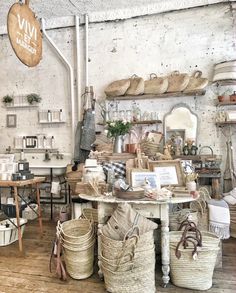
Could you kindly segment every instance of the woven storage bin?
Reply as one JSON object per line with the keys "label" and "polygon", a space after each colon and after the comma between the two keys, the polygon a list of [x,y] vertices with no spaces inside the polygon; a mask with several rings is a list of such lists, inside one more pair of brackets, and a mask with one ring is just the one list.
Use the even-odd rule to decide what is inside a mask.
{"label": "woven storage bin", "polygon": [[149,141],[142,141],[140,144],[141,152],[145,153],[146,156],[151,157],[155,156],[158,151],[159,153],[160,147],[160,145]]}
{"label": "woven storage bin", "polygon": [[153,246],[152,248],[148,250],[144,250],[141,252],[136,252],[135,250],[134,256],[130,253],[120,257],[121,258],[111,259],[113,260],[104,257],[102,253],[100,255],[103,266],[108,269],[112,271],[126,271],[130,270],[134,268],[145,267],[153,264],[153,260],[155,259],[155,247]]}
{"label": "woven storage bin", "polygon": [[102,241],[101,244],[101,251],[104,257],[111,260],[115,260],[119,258],[123,255],[124,256],[128,256],[128,260],[131,254],[132,255],[135,249],[135,253],[138,255],[142,253],[145,249],[145,251],[150,250],[153,248],[153,242],[151,239],[149,242],[145,243],[145,245],[137,243],[137,246],[135,241],[133,242],[123,243],[123,246],[119,247],[115,245],[113,246],[109,245],[111,246],[105,245],[107,244]]}
{"label": "woven storage bin", "polygon": [[[186,288],[194,290],[208,290],[212,285],[212,280],[214,268],[216,262],[217,254],[219,250],[219,244],[220,240],[215,234],[207,232],[202,235],[203,239],[202,243],[202,247],[197,250],[198,254],[197,259],[193,260],[193,247],[191,243],[184,249],[182,246],[178,249],[182,256],[178,259],[176,256],[176,249],[177,243],[183,235],[182,231],[177,232],[170,232],[170,274],[172,283],[177,286]],[[177,238],[177,233],[180,235]]]}
{"label": "woven storage bin", "polygon": [[155,263],[152,264],[145,268],[135,269],[130,270],[125,272],[113,272],[102,266],[101,268],[103,272],[104,276],[105,286],[107,291],[115,293],[156,293],[155,282]]}
{"label": "woven storage bin", "polygon": [[72,278],[77,279],[84,279],[90,277],[93,273],[94,253],[94,249],[95,239],[87,245],[76,247],[78,248],[72,248],[63,244],[64,257],[66,265],[66,269],[68,273]]}
{"label": "woven storage bin", "polygon": [[67,241],[69,241],[75,243],[82,243],[90,238],[93,233],[93,230],[92,225],[90,221],[86,219],[76,219],[68,221],[67,221],[58,226],[58,229],[61,234],[61,237]]}
{"label": "woven storage bin", "polygon": [[78,219],[67,221],[61,224],[59,222],[57,228],[57,233],[60,238],[62,244],[66,266],[66,270],[71,277],[77,279],[83,279],[87,278],[92,275],[93,271],[94,255],[94,249],[95,239],[94,230],[93,226],[89,220],[85,219]]}
{"label": "woven storage bin", "polygon": [[101,268],[104,275],[104,279],[106,288],[109,292],[130,293],[141,293],[145,292],[155,293],[155,253],[153,231],[149,231],[139,236],[130,238],[122,241],[111,239],[101,234]]}
{"label": "woven storage bin", "polygon": [[93,208],[84,208],[82,211],[82,217],[91,221],[95,223],[98,223],[98,210]]}
{"label": "woven storage bin", "polygon": [[150,245],[150,244],[153,240],[153,232],[152,230],[148,232],[147,232],[142,235],[135,237],[130,238],[126,240],[114,240],[108,237],[107,237],[103,234],[101,234],[101,240],[106,246],[118,249],[123,249],[124,246],[128,247],[129,246],[136,246],[136,249],[146,247],[146,245]]}

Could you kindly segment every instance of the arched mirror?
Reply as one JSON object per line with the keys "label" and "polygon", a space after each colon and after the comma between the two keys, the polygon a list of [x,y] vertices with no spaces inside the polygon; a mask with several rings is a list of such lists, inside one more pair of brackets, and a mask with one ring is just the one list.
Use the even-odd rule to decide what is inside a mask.
{"label": "arched mirror", "polygon": [[185,142],[189,141],[190,140],[194,142],[197,146],[198,123],[198,116],[194,113],[191,110],[188,105],[184,104],[185,103],[181,103],[176,105],[171,109],[171,111],[164,116],[164,138],[165,143],[166,143],[172,139],[176,139],[177,138],[179,139],[182,146],[184,146]]}

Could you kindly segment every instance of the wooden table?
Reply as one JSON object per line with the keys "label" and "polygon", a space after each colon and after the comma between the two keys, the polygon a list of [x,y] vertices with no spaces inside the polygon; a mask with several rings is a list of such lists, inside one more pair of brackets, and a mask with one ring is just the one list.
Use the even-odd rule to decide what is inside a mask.
{"label": "wooden table", "polygon": [[45,177],[36,177],[33,179],[16,181],[8,180],[10,181],[0,180],[0,187],[9,187],[13,188],[14,192],[14,196],[16,209],[16,214],[18,233],[19,245],[19,249],[21,253],[23,251],[22,238],[20,223],[20,212],[18,198],[19,194],[18,193],[18,188],[24,186],[35,185],[36,189],[36,193],[38,208],[38,217],[40,230],[41,234],[43,232],[42,221],[42,217],[40,203],[40,196],[39,185],[40,183],[45,181]]}
{"label": "wooden table", "polygon": [[128,203],[132,205],[139,213],[146,217],[151,218],[159,218],[161,221],[161,234],[162,270],[163,274],[162,278],[164,287],[166,287],[170,279],[169,275],[170,269],[170,261],[169,238],[169,204],[174,204],[190,202],[196,199],[189,197],[177,197],[164,200],[125,200],[110,196],[100,196],[100,197],[81,194],[80,193],[79,197],[86,200],[97,202],[98,208],[98,256],[99,276],[102,277],[101,265],[100,258],[100,236],[102,227],[106,222],[109,216],[112,214],[118,203]]}

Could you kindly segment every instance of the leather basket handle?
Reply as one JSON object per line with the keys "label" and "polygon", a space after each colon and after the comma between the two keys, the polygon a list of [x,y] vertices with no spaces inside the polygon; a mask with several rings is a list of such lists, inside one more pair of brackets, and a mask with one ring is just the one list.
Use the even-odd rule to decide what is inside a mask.
{"label": "leather basket handle", "polygon": [[[181,253],[179,249],[181,244],[183,243],[183,245],[186,245],[186,242],[184,240],[180,240],[177,245],[175,250],[175,254],[178,259],[182,258],[181,257]],[[196,254],[197,256],[197,245],[192,239],[188,239],[187,241],[192,243],[194,247],[193,251],[192,252],[192,253],[193,258]],[[184,248],[186,248],[185,246]]]}
{"label": "leather basket handle", "polygon": [[195,71],[196,72],[192,75],[194,76],[192,77],[199,78],[202,76],[202,72],[199,70]]}

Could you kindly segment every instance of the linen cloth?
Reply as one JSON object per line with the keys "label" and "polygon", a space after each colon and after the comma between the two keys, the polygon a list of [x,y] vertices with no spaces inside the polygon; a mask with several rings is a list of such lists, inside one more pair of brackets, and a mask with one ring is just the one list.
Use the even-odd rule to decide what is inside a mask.
{"label": "linen cloth", "polygon": [[208,201],[209,215],[209,231],[210,231],[214,233],[221,239],[228,239],[230,236],[230,230],[229,232],[230,224],[230,213],[228,204],[223,200],[218,200],[212,199]]}

